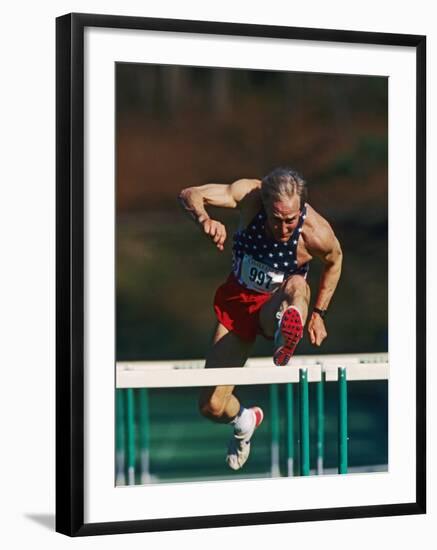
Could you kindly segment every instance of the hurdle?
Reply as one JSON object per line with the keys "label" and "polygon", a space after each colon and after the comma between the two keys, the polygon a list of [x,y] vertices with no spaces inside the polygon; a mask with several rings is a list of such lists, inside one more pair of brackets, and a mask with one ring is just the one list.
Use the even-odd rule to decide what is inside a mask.
{"label": "hurdle", "polygon": [[[271,442],[271,477],[280,477],[280,425],[279,386],[285,387],[285,411],[287,476],[299,475],[310,476],[310,413],[309,384],[316,384],[316,435],[317,441],[316,474],[324,474],[325,432],[325,384],[335,382],[337,386],[338,448],[338,474],[348,473],[348,382],[362,380],[389,380],[388,353],[375,354],[298,356],[287,367],[276,367],[270,358],[250,358],[244,368],[232,368],[204,369],[204,360],[118,362],[116,366],[116,398],[115,402],[116,436],[115,466],[116,470],[116,485],[134,485],[139,475],[141,485],[151,481],[149,468],[150,460],[149,440],[150,436],[149,417],[148,388],[195,387],[231,384],[236,385],[270,384]],[[294,408],[298,401],[298,446],[294,440],[296,416]],[[136,449],[139,449],[140,461],[136,460]],[[297,454],[300,464],[295,464]],[[297,385],[297,400],[294,392]]]}

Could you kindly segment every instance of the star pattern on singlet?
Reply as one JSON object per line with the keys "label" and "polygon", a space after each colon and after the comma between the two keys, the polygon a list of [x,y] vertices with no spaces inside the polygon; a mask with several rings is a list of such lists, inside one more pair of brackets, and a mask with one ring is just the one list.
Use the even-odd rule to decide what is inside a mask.
{"label": "star pattern on singlet", "polygon": [[306,274],[308,270],[308,263],[298,267],[297,254],[297,248],[298,242],[307,213],[307,205],[305,204],[300,213],[299,219],[298,223],[289,240],[285,242],[280,243],[268,237],[265,231],[265,225],[267,221],[267,217],[264,208],[256,215],[247,228],[240,230],[234,234],[233,252],[234,260],[234,265],[238,265],[245,254],[259,260],[272,268],[282,270],[286,276],[296,273],[302,274]]}

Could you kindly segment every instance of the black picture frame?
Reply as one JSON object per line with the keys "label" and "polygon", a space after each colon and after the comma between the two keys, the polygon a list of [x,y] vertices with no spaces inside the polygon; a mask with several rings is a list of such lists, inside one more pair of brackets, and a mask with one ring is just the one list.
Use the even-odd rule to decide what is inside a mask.
{"label": "black picture frame", "polygon": [[[57,280],[56,299],[56,531],[71,536],[78,536],[249,525],[415,514],[423,514],[426,510],[426,421],[425,290],[426,286],[425,195],[426,130],[425,123],[426,88],[426,36],[229,23],[87,14],[68,14],[56,19],[56,127],[57,139],[56,154],[57,208],[56,269]],[[157,519],[95,523],[84,523],[84,237],[84,31],[85,27],[166,31],[170,32],[271,38],[384,45],[414,48],[417,62],[416,87],[416,215],[416,282],[416,383],[416,501],[394,504],[319,509]]]}

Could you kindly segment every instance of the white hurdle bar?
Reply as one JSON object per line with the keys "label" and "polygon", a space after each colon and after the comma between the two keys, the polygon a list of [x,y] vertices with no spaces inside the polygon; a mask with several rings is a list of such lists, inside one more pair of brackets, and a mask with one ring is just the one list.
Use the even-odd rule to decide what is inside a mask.
{"label": "white hurdle bar", "polygon": [[368,380],[387,380],[389,376],[388,354],[384,353],[373,353],[375,354],[298,356],[292,359],[290,365],[283,367],[275,366],[271,358],[256,358],[248,360],[246,367],[238,367],[205,369],[203,360],[181,361],[148,361],[118,362],[116,366],[116,388],[123,388],[201,387],[205,386],[230,385],[274,384],[279,383],[299,383],[299,369],[306,369],[309,383],[320,381],[324,371],[327,382],[338,380],[338,367],[346,368],[347,381]]}

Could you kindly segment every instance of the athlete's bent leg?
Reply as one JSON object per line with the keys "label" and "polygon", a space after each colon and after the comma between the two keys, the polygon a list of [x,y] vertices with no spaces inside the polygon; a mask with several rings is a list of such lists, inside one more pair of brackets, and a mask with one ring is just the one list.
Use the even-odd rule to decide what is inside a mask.
{"label": "athlete's bent leg", "polygon": [[[212,345],[207,355],[205,368],[216,368],[243,367],[248,357],[252,344],[251,342],[245,342],[218,322],[213,338]],[[205,388],[201,393],[199,401],[200,412],[206,417],[213,421],[220,423],[227,423],[234,419],[238,414],[240,410],[240,404],[237,398],[233,394],[235,386],[231,385],[224,385],[211,388]]]}
{"label": "athlete's bent leg", "polygon": [[304,277],[300,275],[293,275],[286,280],[282,286],[273,294],[271,299],[263,305],[260,311],[260,325],[264,334],[269,337],[273,337],[277,328],[277,313],[282,314],[288,307],[295,306],[299,311],[304,325],[308,314],[308,309],[310,298],[310,289]]}
{"label": "athlete's bent leg", "polygon": [[287,279],[283,285],[263,307],[260,312],[260,326],[266,336],[275,337],[275,343],[274,362],[278,365],[286,365],[289,361],[295,350],[303,334],[303,327],[306,321],[310,296],[310,290],[308,285],[303,277],[299,275],[294,275]]}
{"label": "athlete's bent leg", "polygon": [[[232,424],[233,434],[229,442],[226,460],[230,468],[237,470],[241,468],[247,460],[250,452],[250,440],[255,430],[261,423],[263,419],[263,411],[258,407],[246,408],[241,405],[239,401],[233,393],[235,386],[231,385],[225,385],[206,389],[202,391],[199,401],[199,407],[202,414],[215,422]],[[214,334],[213,344],[207,356],[205,368],[243,367],[246,361],[252,346],[252,342],[246,342],[242,340],[219,323]]]}

